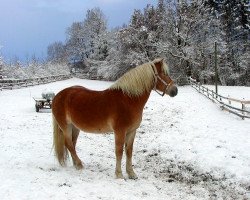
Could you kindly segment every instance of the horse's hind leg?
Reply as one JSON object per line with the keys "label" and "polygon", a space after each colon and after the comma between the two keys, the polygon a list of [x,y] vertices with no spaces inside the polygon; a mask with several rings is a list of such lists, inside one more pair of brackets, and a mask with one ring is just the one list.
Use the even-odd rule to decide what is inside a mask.
{"label": "horse's hind leg", "polygon": [[[72,125],[72,140],[75,151],[76,151],[76,145],[80,130],[75,127],[76,126]],[[75,167],[76,166],[77,169],[77,163],[75,162],[75,158],[74,160],[72,156],[73,163]]]}
{"label": "horse's hind leg", "polygon": [[73,125],[72,126],[72,141],[75,149],[77,141],[79,134],[80,130]]}
{"label": "horse's hind leg", "polygon": [[132,131],[126,134],[126,140],[125,144],[126,152],[126,171],[128,175],[129,179],[136,179],[138,178],[133,169],[132,164],[132,160],[133,144],[136,132],[136,130],[135,130],[133,131]]}
{"label": "horse's hind leg", "polygon": [[67,125],[67,129],[64,133],[65,141],[65,145],[69,151],[70,151],[73,162],[76,169],[82,169],[83,167],[81,160],[79,158],[76,153],[75,146],[79,132],[73,125]]}

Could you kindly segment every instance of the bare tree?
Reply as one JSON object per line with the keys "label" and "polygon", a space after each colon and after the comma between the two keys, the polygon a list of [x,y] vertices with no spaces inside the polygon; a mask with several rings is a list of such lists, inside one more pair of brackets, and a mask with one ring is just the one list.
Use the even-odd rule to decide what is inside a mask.
{"label": "bare tree", "polygon": [[66,49],[65,45],[61,42],[55,42],[51,44],[50,44],[47,49],[47,57],[48,61],[56,63],[63,63],[67,62],[67,58]]}

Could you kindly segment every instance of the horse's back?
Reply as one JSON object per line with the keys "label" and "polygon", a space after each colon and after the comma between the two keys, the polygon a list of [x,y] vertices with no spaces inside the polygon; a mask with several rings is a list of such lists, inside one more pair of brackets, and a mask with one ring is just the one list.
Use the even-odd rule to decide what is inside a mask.
{"label": "horse's back", "polygon": [[74,97],[79,96],[83,97],[93,95],[96,93],[98,93],[98,91],[91,90],[82,86],[73,86],[66,88],[62,90],[55,96],[53,100],[52,108],[53,110],[53,105],[55,105],[59,103],[66,103]]}
{"label": "horse's back", "polygon": [[110,119],[110,104],[111,102],[107,94],[105,94],[105,91],[99,91],[91,90],[87,88],[80,86],[74,86],[65,89],[61,91],[57,94],[53,100],[52,109],[53,114],[57,120],[65,124],[72,124],[79,128],[79,129],[83,130],[87,132],[103,132],[112,131]]}

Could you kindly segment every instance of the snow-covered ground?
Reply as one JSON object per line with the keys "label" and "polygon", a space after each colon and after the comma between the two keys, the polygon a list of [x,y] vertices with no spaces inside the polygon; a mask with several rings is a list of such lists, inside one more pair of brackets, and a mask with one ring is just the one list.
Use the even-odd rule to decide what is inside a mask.
{"label": "snow-covered ground", "polygon": [[[229,86],[225,87],[221,86],[218,86],[218,94],[222,95],[222,96],[231,98],[236,99],[242,101],[250,101],[250,96],[249,87],[235,86]],[[221,101],[222,101],[226,104],[234,106],[236,108],[242,109],[242,105],[240,102],[236,101],[229,101],[225,99],[221,99]],[[215,86],[209,85],[205,86],[207,88],[214,91],[215,93]],[[246,107],[244,108],[248,111],[250,111],[250,104],[245,104]],[[246,113],[244,114],[250,115],[250,114]]]}
{"label": "snow-covered ground", "polygon": [[[81,171],[74,170],[71,160],[66,168],[59,166],[52,151],[52,135],[51,114],[50,110],[44,110],[39,113],[35,112],[33,96],[40,96],[44,89],[52,90],[57,92],[66,87],[76,84],[99,90],[107,88],[111,83],[107,82],[84,80],[74,78],[69,80],[27,88],[7,91],[0,91],[0,137],[0,196],[0,200],[19,199],[100,199],[106,200],[119,199],[209,199],[250,199],[250,119],[243,120],[238,117],[223,111],[210,101],[189,86],[179,87],[179,94],[174,98],[159,96],[153,91],[145,108],[142,124],[138,130],[134,146],[134,168],[139,178],[138,180],[119,180],[114,178],[115,160],[113,135],[80,134],[77,146],[78,154],[86,167]],[[246,98],[243,94],[250,94],[250,88],[244,87],[231,87],[232,96],[236,97],[241,95]],[[228,87],[220,87],[220,91],[226,91]]]}

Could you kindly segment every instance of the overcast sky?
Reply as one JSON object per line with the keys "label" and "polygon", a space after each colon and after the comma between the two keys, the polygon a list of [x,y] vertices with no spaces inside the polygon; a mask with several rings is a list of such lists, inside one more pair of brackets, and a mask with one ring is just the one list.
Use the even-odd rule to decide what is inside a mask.
{"label": "overcast sky", "polygon": [[65,34],[66,28],[70,26],[75,21],[83,21],[87,10],[98,6],[104,13],[108,20],[109,27],[115,27],[129,22],[130,17],[134,9],[141,9],[145,8],[147,4],[156,5],[158,0],[0,0],[0,39],[1,53],[4,57],[5,60],[13,59],[15,56],[24,62],[29,57],[30,57],[34,54],[38,57],[46,57],[47,47],[50,43],[57,41],[65,41]]}

